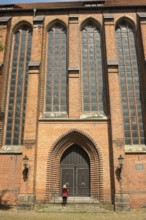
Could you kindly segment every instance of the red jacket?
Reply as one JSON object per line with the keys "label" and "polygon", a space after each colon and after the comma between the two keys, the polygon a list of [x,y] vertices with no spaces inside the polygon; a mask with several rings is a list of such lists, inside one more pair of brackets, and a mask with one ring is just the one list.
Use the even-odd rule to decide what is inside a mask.
{"label": "red jacket", "polygon": [[63,188],[62,191],[62,197],[68,197],[68,190],[65,188]]}

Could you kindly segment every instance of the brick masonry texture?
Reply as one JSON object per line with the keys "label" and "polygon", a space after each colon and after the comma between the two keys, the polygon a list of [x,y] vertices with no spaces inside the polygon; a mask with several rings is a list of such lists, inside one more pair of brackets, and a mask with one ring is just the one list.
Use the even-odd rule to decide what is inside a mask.
{"label": "brick masonry texture", "polygon": [[0,201],[1,201],[5,204],[16,204],[17,200],[17,197],[20,191],[20,183],[21,171],[22,155],[1,155],[0,166],[1,167],[0,174]]}
{"label": "brick masonry texture", "polygon": [[[137,50],[142,60],[139,60],[139,65],[143,72],[139,73],[144,75],[146,71],[145,61],[146,57],[146,17],[140,18],[139,13],[142,13],[146,9],[138,8],[136,13],[132,7],[123,6],[124,8],[99,8],[73,8],[61,10],[37,10],[37,16],[45,16],[42,20],[33,21],[34,17],[33,10],[23,11],[23,7],[18,11],[13,10],[13,13],[0,11],[0,18],[11,16],[11,19],[6,23],[0,22],[0,40],[6,47],[4,51],[0,52],[0,61],[3,65],[0,75],[0,171],[0,203],[16,204],[18,194],[34,194],[38,202],[52,199],[52,192],[60,193],[60,161],[63,154],[68,147],[74,144],[79,144],[87,153],[90,159],[90,193],[95,196],[98,200],[114,203],[114,198],[122,193],[125,195],[126,201],[131,208],[138,207],[146,207],[146,151],[137,152],[133,151],[129,152],[125,150],[124,139],[124,134],[120,86],[117,50],[115,32],[115,28],[118,21],[123,18],[131,22],[139,32],[140,38],[136,38]],[[32,29],[33,32],[32,39],[31,60],[35,66],[29,67],[26,103],[26,110],[24,134],[22,149],[22,153],[14,152],[9,153],[4,144],[5,137],[8,93],[11,70],[11,53],[13,42],[13,31],[23,24],[28,24]],[[83,110],[82,90],[83,86],[82,81],[82,65],[81,28],[88,19],[94,21],[100,29],[103,51],[103,59],[106,64],[104,71],[104,75],[106,87],[106,101],[107,117],[103,118],[93,118],[85,117]],[[67,96],[68,116],[65,118],[50,118],[44,117],[45,89],[45,84],[47,44],[47,32],[49,27],[56,22],[61,22],[65,27],[67,31]],[[24,183],[22,172],[24,168],[22,159],[26,154],[29,158],[28,165],[29,170],[28,181]],[[124,166],[122,172],[122,179],[118,181],[115,173],[119,165],[118,158],[120,154],[124,157]],[[146,89],[143,85],[143,96],[146,96]],[[144,84],[146,84],[146,80],[144,76],[141,78]],[[145,121],[145,106],[143,106],[143,111]],[[35,62],[40,62],[40,66],[35,65]],[[116,2],[112,0],[112,5]],[[137,46],[142,45],[142,49]],[[108,16],[109,12],[112,17]]]}

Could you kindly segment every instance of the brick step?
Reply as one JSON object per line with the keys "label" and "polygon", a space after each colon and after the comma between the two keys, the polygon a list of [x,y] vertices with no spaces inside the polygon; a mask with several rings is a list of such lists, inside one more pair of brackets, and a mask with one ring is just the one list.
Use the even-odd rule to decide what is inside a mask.
{"label": "brick step", "polygon": [[[69,205],[71,203],[72,204],[73,203],[78,204],[82,203],[83,204],[87,203],[88,204],[99,203],[99,200],[96,199],[91,197],[68,197],[67,201]],[[60,203],[58,204],[62,203],[62,197],[55,197],[49,202],[52,203]]]}
{"label": "brick step", "polygon": [[101,203],[99,204],[68,204],[64,207],[62,207],[62,204],[45,204],[37,205],[35,206],[35,210],[39,212],[53,212],[51,213],[60,212],[73,212],[78,213],[85,212],[92,212],[92,213],[96,212],[100,213],[99,212],[103,213],[113,211],[113,206],[109,203]]}

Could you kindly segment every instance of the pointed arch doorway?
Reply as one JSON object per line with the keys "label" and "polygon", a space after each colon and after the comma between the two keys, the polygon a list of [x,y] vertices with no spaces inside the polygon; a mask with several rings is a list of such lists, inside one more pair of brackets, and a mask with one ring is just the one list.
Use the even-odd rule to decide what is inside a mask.
{"label": "pointed arch doorway", "polygon": [[90,161],[89,157],[83,148],[76,144],[74,144],[66,150],[63,154],[61,158],[61,179],[60,190],[61,190],[63,185],[66,184],[67,184],[69,191],[69,195],[72,196],[89,196],[90,194]]}

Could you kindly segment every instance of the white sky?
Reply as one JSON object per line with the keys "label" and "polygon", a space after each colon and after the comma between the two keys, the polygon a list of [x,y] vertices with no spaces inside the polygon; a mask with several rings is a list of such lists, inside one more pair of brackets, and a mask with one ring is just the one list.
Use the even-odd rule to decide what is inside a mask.
{"label": "white sky", "polygon": [[0,0],[0,4],[12,4],[21,3],[25,3],[40,2],[65,2],[68,1],[66,2],[71,1],[78,1],[76,0]]}

